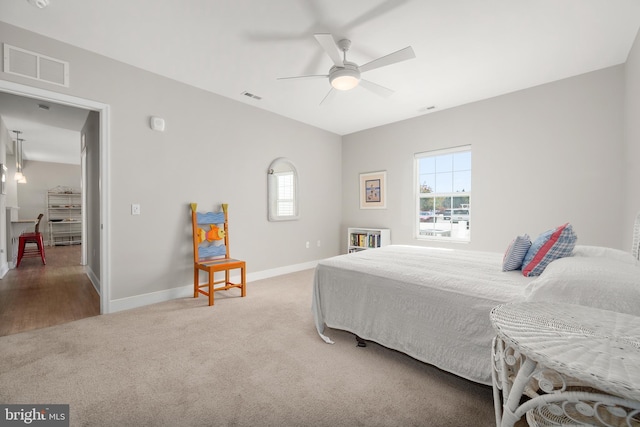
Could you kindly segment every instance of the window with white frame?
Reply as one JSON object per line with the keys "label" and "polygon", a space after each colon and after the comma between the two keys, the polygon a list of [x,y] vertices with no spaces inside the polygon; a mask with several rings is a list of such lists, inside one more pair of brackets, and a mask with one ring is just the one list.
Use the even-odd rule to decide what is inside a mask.
{"label": "window with white frame", "polygon": [[270,165],[268,171],[268,219],[271,221],[286,221],[299,219],[299,192],[298,175],[295,167],[292,162],[285,158],[276,158]]}
{"label": "window with white frame", "polygon": [[293,216],[295,213],[294,204],[295,184],[293,171],[288,171],[286,172],[277,172],[275,175],[277,182],[277,193],[276,200],[277,198],[276,207],[277,215],[283,217]]}
{"label": "window with white frame", "polygon": [[471,145],[448,149],[425,152],[415,154],[416,188],[417,207],[416,212],[416,238],[470,242],[471,196]]}

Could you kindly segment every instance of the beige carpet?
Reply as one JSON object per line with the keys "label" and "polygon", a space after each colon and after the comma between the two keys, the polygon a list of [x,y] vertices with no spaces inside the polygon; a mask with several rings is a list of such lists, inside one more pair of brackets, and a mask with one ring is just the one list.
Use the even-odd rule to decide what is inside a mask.
{"label": "beige carpet", "polygon": [[70,404],[71,426],[476,426],[490,426],[495,423],[491,388],[466,381],[371,342],[366,348],[357,348],[353,334],[330,329],[329,335],[337,342],[333,345],[325,344],[316,333],[310,308],[313,270],[249,283],[247,297],[239,298],[239,291],[216,292],[216,305],[208,308],[206,298],[187,298],[0,338],[0,403]]}

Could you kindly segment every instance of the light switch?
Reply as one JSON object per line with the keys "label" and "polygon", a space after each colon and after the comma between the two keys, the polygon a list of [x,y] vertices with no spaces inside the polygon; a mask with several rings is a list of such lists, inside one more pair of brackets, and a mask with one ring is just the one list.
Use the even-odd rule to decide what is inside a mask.
{"label": "light switch", "polygon": [[140,215],[141,211],[140,204],[132,204],[131,207],[131,215]]}

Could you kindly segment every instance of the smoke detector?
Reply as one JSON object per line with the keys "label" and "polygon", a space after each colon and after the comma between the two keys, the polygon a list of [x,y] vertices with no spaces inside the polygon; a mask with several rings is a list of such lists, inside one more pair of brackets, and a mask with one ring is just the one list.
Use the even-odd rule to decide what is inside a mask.
{"label": "smoke detector", "polygon": [[42,9],[46,7],[50,4],[50,0],[27,0],[29,4],[38,8]]}

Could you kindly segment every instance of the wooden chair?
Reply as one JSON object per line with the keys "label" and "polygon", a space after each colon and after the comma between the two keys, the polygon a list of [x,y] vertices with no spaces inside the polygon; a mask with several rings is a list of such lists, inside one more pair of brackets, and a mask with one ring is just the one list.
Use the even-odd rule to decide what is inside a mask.
{"label": "wooden chair", "polygon": [[34,232],[30,233],[24,233],[19,236],[19,245],[16,269],[20,264],[23,257],[41,257],[42,263],[46,265],[44,246],[44,242],[42,234],[39,230],[41,219],[45,215],[41,213],[38,217]]}
{"label": "wooden chair", "polygon": [[[214,305],[214,292],[234,288],[240,288],[242,297],[246,297],[246,268],[245,261],[230,258],[229,251],[228,216],[228,204],[221,204],[222,212],[197,213],[197,203],[191,203],[192,219],[193,242],[194,264],[194,298],[198,298],[200,293],[209,297],[209,306]],[[230,270],[240,269],[240,283],[231,283],[230,278]],[[204,271],[208,273],[208,283],[201,285],[199,281],[199,271]],[[215,281],[215,273],[224,271],[224,279]],[[219,284],[223,286],[214,287]]]}

